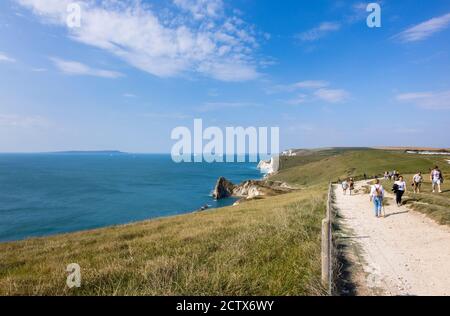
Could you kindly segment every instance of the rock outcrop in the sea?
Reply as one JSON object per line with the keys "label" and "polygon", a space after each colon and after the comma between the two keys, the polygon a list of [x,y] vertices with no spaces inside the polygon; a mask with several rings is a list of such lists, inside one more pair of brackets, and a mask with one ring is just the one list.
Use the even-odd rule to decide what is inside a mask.
{"label": "rock outcrop in the sea", "polygon": [[229,197],[236,197],[249,200],[260,197],[277,195],[286,193],[290,192],[295,189],[283,182],[263,180],[252,180],[246,181],[238,185],[236,185],[222,177],[217,181],[216,187],[213,192],[213,197],[218,200]]}
{"label": "rock outcrop in the sea", "polygon": [[233,190],[234,190],[236,186],[232,183],[223,177],[220,177],[217,182],[213,192],[213,198],[217,200],[225,198],[230,197],[233,195]]}

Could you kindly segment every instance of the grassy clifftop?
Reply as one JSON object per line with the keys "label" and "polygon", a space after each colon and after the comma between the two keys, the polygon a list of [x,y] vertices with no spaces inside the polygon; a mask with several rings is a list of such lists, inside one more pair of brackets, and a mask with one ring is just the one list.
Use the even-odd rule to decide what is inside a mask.
{"label": "grassy clifftop", "polygon": [[[241,206],[103,229],[53,237],[4,244],[0,244],[0,294],[87,295],[306,295],[323,293],[319,283],[320,221],[323,215],[323,194],[306,191],[245,203]],[[67,274],[64,269],[71,262],[79,263],[82,270],[82,288],[70,291],[65,285]]]}
{"label": "grassy clifftop", "polygon": [[[244,203],[238,206],[133,224],[45,238],[0,244],[0,295],[26,294],[33,295],[313,295],[326,293],[320,284],[320,224],[325,212],[326,183],[339,177],[377,174],[387,170],[395,169],[405,173],[412,173],[419,169],[426,171],[438,162],[448,174],[449,170],[443,158],[412,155],[396,152],[366,149],[329,149],[302,153],[299,157],[283,158],[281,171],[273,179],[286,181],[300,186],[301,190],[292,193]],[[74,262],[81,266],[82,288],[69,290],[66,286],[66,266]]]}
{"label": "grassy clifftop", "polygon": [[307,154],[297,157],[283,157],[281,163],[282,169],[279,174],[273,177],[274,180],[281,180],[300,185],[309,186],[313,184],[318,184],[329,181],[336,181],[338,178],[343,179],[347,177],[361,177],[364,173],[369,177],[382,174],[386,171],[396,170],[403,174],[413,174],[420,170],[427,176],[429,168],[433,168],[437,163],[445,173],[450,173],[450,166],[445,157],[407,154],[402,151],[392,151],[372,149],[331,149]]}

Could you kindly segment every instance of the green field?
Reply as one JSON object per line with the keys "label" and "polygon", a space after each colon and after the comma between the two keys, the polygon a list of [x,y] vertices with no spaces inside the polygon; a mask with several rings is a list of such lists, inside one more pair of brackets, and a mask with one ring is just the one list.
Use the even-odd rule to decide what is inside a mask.
{"label": "green field", "polygon": [[[450,169],[443,157],[408,155],[401,152],[367,149],[328,149],[324,150],[307,151],[298,157],[282,158],[283,169],[272,179],[286,181],[299,187],[298,191],[291,193],[243,203],[238,206],[114,227],[57,236],[0,244],[0,295],[326,295],[320,283],[320,225],[325,213],[325,200],[328,181],[349,176],[373,175],[394,169],[406,174],[412,174],[419,169],[425,172],[437,162],[450,178]],[[439,196],[425,193],[408,202],[414,207],[414,203],[429,205],[430,211],[424,211],[434,218],[448,218],[449,184],[444,187],[447,192]],[[78,263],[82,270],[82,286],[78,289],[67,289],[66,284],[66,266],[73,262]]]}

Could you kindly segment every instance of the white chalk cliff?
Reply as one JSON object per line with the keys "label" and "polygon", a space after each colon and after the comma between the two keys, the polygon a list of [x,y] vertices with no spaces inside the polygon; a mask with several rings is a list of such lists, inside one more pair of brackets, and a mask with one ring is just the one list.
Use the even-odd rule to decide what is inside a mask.
{"label": "white chalk cliff", "polygon": [[269,175],[273,174],[278,171],[278,158],[276,159],[272,158],[269,160],[261,160],[258,165],[257,168],[263,173],[267,173],[265,174]]}

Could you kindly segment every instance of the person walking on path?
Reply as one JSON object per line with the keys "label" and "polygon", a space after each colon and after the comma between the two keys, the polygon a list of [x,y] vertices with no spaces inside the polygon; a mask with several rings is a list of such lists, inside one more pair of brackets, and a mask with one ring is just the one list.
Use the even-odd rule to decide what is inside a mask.
{"label": "person walking on path", "polygon": [[344,195],[348,194],[347,193],[348,187],[349,189],[349,185],[347,181],[348,180],[345,180],[341,183]]}
{"label": "person walking on path", "polygon": [[350,195],[352,195],[352,191],[353,192],[355,188],[354,185],[355,185],[354,180],[353,178],[350,178],[349,183],[349,187]]}
{"label": "person walking on path", "polygon": [[394,185],[396,189],[395,191],[396,195],[396,202],[399,207],[402,206],[402,198],[405,192],[406,192],[406,188],[407,186],[405,181],[404,180],[403,176],[399,176],[397,181],[396,181]]}
{"label": "person walking on path", "polygon": [[437,188],[439,193],[442,193],[441,186],[441,185],[443,182],[443,178],[442,173],[437,165],[435,167],[432,171],[431,170],[430,179],[432,183],[432,192],[435,193]]}
{"label": "person walking on path", "polygon": [[375,184],[371,186],[370,197],[370,201],[374,203],[375,216],[378,218],[382,215],[383,202],[384,198],[384,194],[385,194],[383,186],[381,184],[379,179],[377,179]]}
{"label": "person walking on path", "polygon": [[415,194],[420,193],[421,189],[421,186],[423,181],[423,177],[421,172],[419,171],[418,173],[413,176],[413,189]]}

